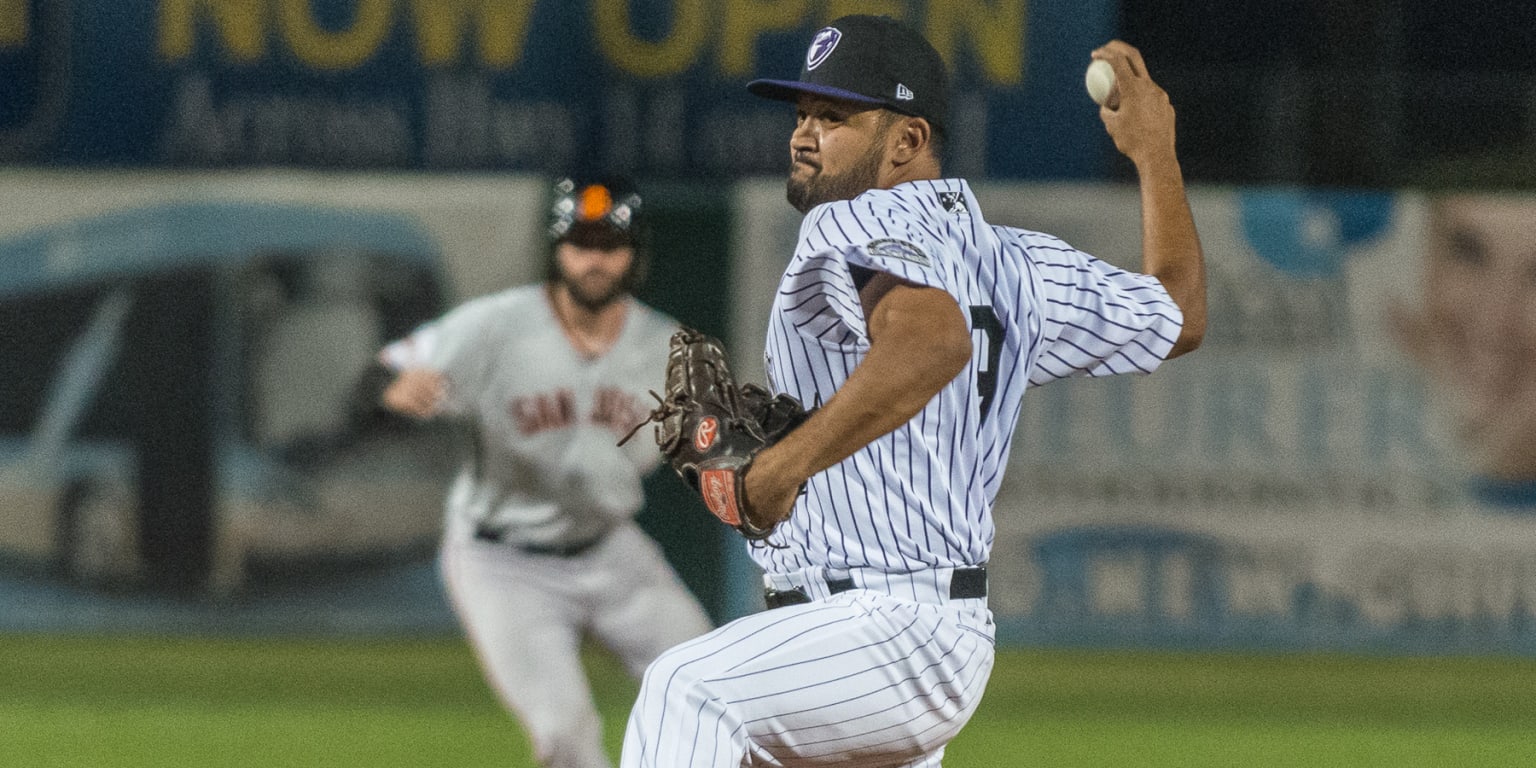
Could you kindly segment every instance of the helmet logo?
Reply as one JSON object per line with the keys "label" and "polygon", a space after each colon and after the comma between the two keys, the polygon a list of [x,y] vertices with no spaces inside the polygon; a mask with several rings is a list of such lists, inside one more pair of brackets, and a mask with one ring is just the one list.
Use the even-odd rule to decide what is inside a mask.
{"label": "helmet logo", "polygon": [[[585,230],[584,241],[590,244],[597,242],[607,243],[625,240],[637,245],[638,234],[634,232],[642,205],[639,195],[621,184],[616,186],[606,182],[594,182],[578,186],[574,180],[566,178],[554,185],[554,198],[551,205],[548,234],[552,240],[559,241],[576,234],[576,229]],[[599,246],[608,248],[614,245]]]}
{"label": "helmet logo", "polygon": [[593,184],[581,190],[577,218],[581,221],[597,221],[607,214],[613,205],[613,197],[607,188],[599,184]]}
{"label": "helmet logo", "polygon": [[828,58],[840,41],[842,34],[839,30],[833,27],[826,27],[819,31],[815,36],[807,51],[806,70],[814,70]]}

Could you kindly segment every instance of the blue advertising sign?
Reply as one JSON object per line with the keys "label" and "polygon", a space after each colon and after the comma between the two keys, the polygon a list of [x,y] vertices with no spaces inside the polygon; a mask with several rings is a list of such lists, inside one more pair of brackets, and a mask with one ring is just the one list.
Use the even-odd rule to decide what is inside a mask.
{"label": "blue advertising sign", "polygon": [[755,76],[795,77],[807,42],[818,27],[847,12],[881,13],[908,20],[925,32],[955,70],[950,165],[956,174],[1040,178],[1090,178],[1104,171],[1108,146],[1081,81],[1090,50],[1113,36],[1115,4],[1109,0],[279,0],[0,0],[0,161],[89,166],[253,166],[529,170],[607,169],[646,175],[726,177],[782,171],[792,117],[785,105],[754,99],[742,86]]}

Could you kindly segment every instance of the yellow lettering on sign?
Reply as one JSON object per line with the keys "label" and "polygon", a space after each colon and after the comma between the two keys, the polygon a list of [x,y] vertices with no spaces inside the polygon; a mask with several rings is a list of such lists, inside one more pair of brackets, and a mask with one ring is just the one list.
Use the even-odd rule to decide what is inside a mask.
{"label": "yellow lettering on sign", "polygon": [[318,69],[343,70],[355,68],[374,56],[387,38],[391,22],[392,0],[357,0],[350,28],[332,32],[323,28],[314,19],[310,0],[281,0],[278,15],[282,32],[295,56],[302,61]]}
{"label": "yellow lettering on sign", "polygon": [[908,9],[906,0],[826,0],[822,22],[826,24],[842,16],[854,14],[883,15],[899,20],[907,21]]}
{"label": "yellow lettering on sign", "polygon": [[956,56],[961,37],[969,41],[983,75],[990,83],[1000,85],[1015,85],[1023,80],[1023,54],[1025,42],[1025,0],[929,0],[925,35],[953,69],[957,63]]}
{"label": "yellow lettering on sign", "polygon": [[[220,42],[234,62],[251,62],[260,59],[265,51],[266,13],[267,3],[253,0],[160,0],[157,30],[159,54],[162,58],[174,61],[190,57],[194,51],[197,25],[200,17],[205,17],[213,23]],[[27,0],[18,0],[24,5]]]}
{"label": "yellow lettering on sign", "polygon": [[721,72],[729,78],[755,74],[755,52],[757,39],[762,32],[790,30],[797,28],[807,9],[807,0],[726,0],[723,12],[723,28],[719,44]]}
{"label": "yellow lettering on sign", "polygon": [[696,60],[706,41],[707,31],[707,0],[672,0],[671,28],[667,37],[659,41],[651,41],[636,37],[633,32],[629,0],[592,0],[592,17],[599,48],[610,61],[625,72],[644,77],[661,77],[682,73]]}
{"label": "yellow lettering on sign", "polygon": [[529,0],[412,0],[419,54],[423,63],[429,66],[441,66],[454,63],[460,56],[467,27],[476,25],[479,62],[491,68],[504,69],[513,66],[521,57],[529,27],[529,20],[536,3]]}
{"label": "yellow lettering on sign", "polygon": [[25,45],[29,36],[30,20],[30,3],[26,0],[0,0],[0,47],[12,47]]}

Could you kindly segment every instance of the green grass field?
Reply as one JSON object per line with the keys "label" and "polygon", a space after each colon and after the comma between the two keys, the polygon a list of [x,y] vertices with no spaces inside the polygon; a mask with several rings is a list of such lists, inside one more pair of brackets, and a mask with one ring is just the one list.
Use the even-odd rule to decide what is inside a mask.
{"label": "green grass field", "polygon": [[[467,649],[457,638],[395,641],[227,640],[118,637],[77,638],[0,636],[0,765],[9,768],[315,767],[340,768],[531,766],[524,738],[483,686]],[[1121,766],[1536,766],[1536,660],[1413,659],[1285,655],[1260,656],[1027,650],[1002,652],[981,710],[949,750],[946,768]],[[614,755],[635,687],[604,654],[589,654]]]}

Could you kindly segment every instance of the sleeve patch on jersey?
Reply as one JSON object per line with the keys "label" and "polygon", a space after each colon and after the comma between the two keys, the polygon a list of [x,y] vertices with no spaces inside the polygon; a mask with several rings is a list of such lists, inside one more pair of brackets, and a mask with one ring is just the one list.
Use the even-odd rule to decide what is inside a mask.
{"label": "sleeve patch on jersey", "polygon": [[939,192],[938,198],[941,205],[946,211],[958,215],[971,215],[963,194],[956,192]]}
{"label": "sleeve patch on jersey", "polygon": [[926,267],[931,266],[931,262],[924,252],[916,245],[904,240],[889,238],[871,240],[866,246],[867,252],[874,257],[907,261]]}

